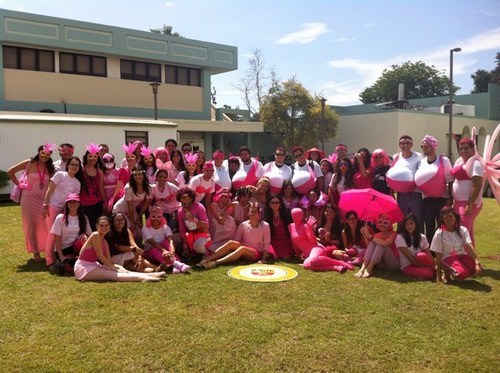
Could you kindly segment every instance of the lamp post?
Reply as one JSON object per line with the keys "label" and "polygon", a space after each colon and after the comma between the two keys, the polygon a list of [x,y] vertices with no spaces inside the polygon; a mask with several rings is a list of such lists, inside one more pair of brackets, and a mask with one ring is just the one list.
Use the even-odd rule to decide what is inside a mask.
{"label": "lamp post", "polygon": [[161,84],[155,81],[152,83],[150,83],[151,88],[152,87],[154,98],[154,119],[157,120],[158,120],[158,109],[157,100],[158,88],[160,85]]}
{"label": "lamp post", "polygon": [[325,98],[321,98],[320,100],[321,104],[321,120],[322,138],[322,149],[321,149],[324,153],[324,146],[325,132],[324,119],[325,105],[327,100]]}
{"label": "lamp post", "polygon": [[452,161],[452,145],[453,125],[452,127],[453,115],[453,52],[461,52],[461,48],[458,47],[450,50],[450,66],[449,89],[449,121],[448,152],[448,158]]}

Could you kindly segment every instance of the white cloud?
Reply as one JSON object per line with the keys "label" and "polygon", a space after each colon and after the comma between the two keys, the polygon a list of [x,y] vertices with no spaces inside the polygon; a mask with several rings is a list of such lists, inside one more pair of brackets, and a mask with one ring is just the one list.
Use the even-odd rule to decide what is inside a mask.
{"label": "white cloud", "polygon": [[174,4],[171,2],[167,2],[163,5],[165,5],[165,7],[169,8],[174,7]]}
{"label": "white cloud", "polygon": [[306,44],[311,42],[315,40],[322,34],[329,32],[325,24],[323,23],[304,23],[302,29],[298,31],[290,33],[280,38],[277,42],[279,44],[292,44],[290,43]]}
{"label": "white cloud", "polygon": [[357,37],[353,37],[349,38],[345,37],[341,37],[341,38],[334,39],[331,41],[336,42],[353,42],[357,40]]}
{"label": "white cloud", "polygon": [[[381,76],[383,70],[394,64],[400,65],[407,61],[421,61],[429,65],[434,65],[436,69],[448,74],[449,66],[449,50],[459,46],[463,51],[454,54],[454,76],[471,73],[477,61],[473,54],[490,50],[497,52],[500,48],[500,28],[495,28],[472,36],[463,40],[458,40],[449,45],[442,45],[430,50],[417,50],[412,53],[398,55],[379,61],[372,61],[347,58],[329,61],[329,65],[334,69],[334,74],[340,79],[324,83],[323,87],[326,92],[326,97],[330,97],[332,104],[346,105],[360,102],[358,96],[361,91],[370,86]],[[349,80],[341,81],[341,76],[349,76]],[[346,70],[351,70],[351,74],[344,74]],[[341,68],[344,72],[338,72]]]}

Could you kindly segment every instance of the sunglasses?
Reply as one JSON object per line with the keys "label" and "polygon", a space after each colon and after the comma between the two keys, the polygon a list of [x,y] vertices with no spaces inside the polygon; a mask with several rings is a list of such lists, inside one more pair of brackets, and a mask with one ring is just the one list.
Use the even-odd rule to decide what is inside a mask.
{"label": "sunglasses", "polygon": [[278,201],[272,201],[269,203],[273,205],[274,204],[280,204],[280,202]]}
{"label": "sunglasses", "polygon": [[275,153],[275,156],[285,156],[285,154],[283,153]]}
{"label": "sunglasses", "polygon": [[304,154],[302,153],[298,154],[294,154],[294,158],[298,158],[302,156]]}
{"label": "sunglasses", "polygon": [[103,159],[102,162],[105,163],[114,163],[114,159],[109,160]]}
{"label": "sunglasses", "polygon": [[338,164],[340,165],[338,166],[343,167],[347,167],[350,165],[347,163],[343,162]]}

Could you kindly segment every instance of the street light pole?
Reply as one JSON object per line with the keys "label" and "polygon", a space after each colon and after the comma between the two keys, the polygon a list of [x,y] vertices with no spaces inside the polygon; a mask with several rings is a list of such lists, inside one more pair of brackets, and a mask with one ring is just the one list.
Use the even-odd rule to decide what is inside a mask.
{"label": "street light pole", "polygon": [[448,140],[448,158],[452,161],[452,145],[453,127],[452,123],[453,119],[453,52],[461,52],[461,48],[458,47],[450,50],[450,66],[449,89],[449,126],[448,133],[449,131]]}
{"label": "street light pole", "polygon": [[157,100],[158,88],[160,85],[161,84],[155,81],[152,83],[150,83],[151,88],[152,87],[154,98],[154,119],[157,120],[158,120],[158,109]]}
{"label": "street light pole", "polygon": [[327,100],[325,98],[321,98],[320,100],[321,104],[321,110],[322,108],[321,115],[321,122],[322,142],[321,140],[322,145],[321,149],[324,153],[324,146],[325,132],[324,117],[325,109],[325,105]]}

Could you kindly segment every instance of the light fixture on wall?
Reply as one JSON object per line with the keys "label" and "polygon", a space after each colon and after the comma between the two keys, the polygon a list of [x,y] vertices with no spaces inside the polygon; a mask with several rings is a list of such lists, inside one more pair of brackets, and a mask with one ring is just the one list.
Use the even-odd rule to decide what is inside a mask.
{"label": "light fixture on wall", "polygon": [[160,85],[161,84],[155,81],[151,83],[150,84],[150,85],[152,88],[153,93],[154,97],[154,119],[157,120],[158,120],[158,109],[157,100],[158,88]]}

